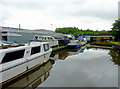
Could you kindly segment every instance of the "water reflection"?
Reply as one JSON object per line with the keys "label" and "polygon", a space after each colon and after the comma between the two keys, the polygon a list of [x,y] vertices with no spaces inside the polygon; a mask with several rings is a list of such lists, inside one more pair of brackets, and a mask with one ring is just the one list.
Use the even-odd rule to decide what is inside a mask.
{"label": "water reflection", "polygon": [[56,52],[54,56],[49,59],[57,60],[55,59],[64,60],[69,56],[76,55],[76,54],[83,53],[85,49],[85,46],[83,46],[77,49],[66,49]]}
{"label": "water reflection", "polygon": [[120,66],[120,48],[118,47],[116,47],[112,45],[108,42],[104,41],[103,42],[99,41],[97,42],[93,42],[89,44],[91,45],[87,46],[87,49],[95,48],[96,50],[99,49],[107,49],[111,52],[107,53],[111,56],[111,59],[109,59],[113,61],[111,62],[115,62],[113,63]]}
{"label": "water reflection", "polygon": [[110,50],[109,54],[112,58],[111,59],[115,64],[120,66],[120,48],[116,47],[114,47],[114,48]]}
{"label": "water reflection", "polygon": [[112,46],[109,42],[105,41],[96,41],[94,42],[90,42],[90,45],[94,45],[101,46],[112,47]]}
{"label": "water reflection", "polygon": [[[51,71],[52,75],[48,80],[42,83],[39,87],[118,87],[118,66],[114,65],[110,58],[112,58],[111,55],[109,55],[110,52],[114,47],[110,45],[111,46],[103,45],[91,45],[89,44],[85,46],[80,48],[81,49],[74,50],[68,49],[61,51],[57,52],[55,56],[57,55],[56,59],[58,60],[55,64]],[[62,59],[63,61],[58,61]]]}
{"label": "water reflection", "polygon": [[[58,58],[55,58],[61,60],[67,59],[66,58],[69,54],[67,49],[60,51],[55,53],[55,56],[56,54]],[[54,58],[54,57],[53,56],[53,58]]]}
{"label": "water reflection", "polygon": [[7,88],[12,87],[19,87],[23,88],[30,87],[34,89],[37,87],[48,78],[50,74],[50,69],[52,68],[52,64],[49,60],[47,63],[32,71],[33,72],[24,76],[22,76],[24,77],[17,80],[18,81],[13,81],[13,83],[6,86],[3,86]]}
{"label": "water reflection", "polygon": [[113,47],[109,42],[103,41],[104,42],[97,41],[99,42],[95,41],[97,42],[91,42],[91,43],[86,45],[87,49],[89,49],[93,48],[97,50],[98,49],[108,49],[109,50],[113,48]]}
{"label": "water reflection", "polygon": [[[85,49],[83,53],[80,53],[81,49],[72,51],[64,50],[64,54],[65,53],[68,55],[65,59],[64,61],[59,60],[55,62],[53,69],[52,67],[51,75],[48,80],[44,82],[38,87],[117,87],[118,85],[118,67],[115,65],[113,63],[110,59],[111,57],[107,54],[110,52],[109,49],[98,49],[90,48],[89,50]],[[71,51],[74,55],[70,56]],[[55,54],[58,55],[59,55],[59,53]],[[61,52],[63,52],[62,50]]]}
{"label": "water reflection", "polygon": [[112,58],[111,57],[112,63],[113,61],[116,65],[120,65],[120,48],[118,47],[116,47],[112,45],[108,42],[104,41],[103,42],[99,41],[97,42],[93,42],[89,44],[91,45],[87,46],[87,49],[95,48],[96,50],[99,49],[109,49],[110,50],[109,54]]}

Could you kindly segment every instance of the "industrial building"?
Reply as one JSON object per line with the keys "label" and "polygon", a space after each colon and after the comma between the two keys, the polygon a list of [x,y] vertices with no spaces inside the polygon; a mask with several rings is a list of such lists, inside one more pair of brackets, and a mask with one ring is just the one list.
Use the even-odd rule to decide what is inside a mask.
{"label": "industrial building", "polygon": [[26,29],[16,28],[10,27],[6,27],[0,26],[0,32],[2,33],[0,33],[2,36],[1,38],[0,36],[1,40],[5,40],[19,43],[24,43],[28,42],[33,39],[34,36],[36,35],[40,35],[43,36],[41,35],[54,36],[52,35],[56,33],[53,31],[42,29],[32,30]]}

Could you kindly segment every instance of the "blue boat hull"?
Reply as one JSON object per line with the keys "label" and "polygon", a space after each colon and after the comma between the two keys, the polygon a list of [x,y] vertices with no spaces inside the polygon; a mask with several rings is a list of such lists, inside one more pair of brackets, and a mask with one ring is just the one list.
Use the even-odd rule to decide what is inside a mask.
{"label": "blue boat hull", "polygon": [[68,45],[68,48],[78,48],[82,45]]}

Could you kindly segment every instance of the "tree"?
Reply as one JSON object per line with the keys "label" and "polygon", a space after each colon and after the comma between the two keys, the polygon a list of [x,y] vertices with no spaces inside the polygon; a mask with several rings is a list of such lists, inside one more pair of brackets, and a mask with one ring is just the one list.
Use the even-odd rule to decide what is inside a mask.
{"label": "tree", "polygon": [[64,27],[62,28],[56,28],[55,32],[59,33],[68,34],[73,34],[78,32],[80,30],[76,27]]}
{"label": "tree", "polygon": [[115,41],[120,41],[120,18],[119,20],[115,20],[115,24],[114,22],[113,24],[112,27],[113,25],[112,29],[112,33],[111,34],[115,37]]}
{"label": "tree", "polygon": [[72,34],[77,37],[77,36],[81,36],[83,34],[96,33],[109,33],[109,31],[104,31],[106,30],[102,31],[96,31],[88,29],[85,30],[81,29],[77,28],[79,27],[65,27],[61,28],[56,28],[55,32],[58,33],[68,34]]}

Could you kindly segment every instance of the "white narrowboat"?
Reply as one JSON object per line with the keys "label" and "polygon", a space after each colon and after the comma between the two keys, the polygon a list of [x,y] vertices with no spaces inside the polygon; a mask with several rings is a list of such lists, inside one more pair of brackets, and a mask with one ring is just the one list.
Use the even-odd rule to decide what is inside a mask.
{"label": "white narrowboat", "polygon": [[2,84],[2,85],[8,82],[25,73],[33,69],[42,64],[43,64],[43,63],[48,61],[52,50],[50,47],[48,42],[32,42],[28,44],[26,44],[23,46],[16,47],[12,47],[4,49],[1,48],[0,51],[0,84]]}
{"label": "white narrowboat", "polygon": [[34,39],[32,40],[44,42],[49,42],[50,43],[50,47],[53,47],[58,46],[58,39],[56,39],[52,36],[43,36],[35,35]]}

